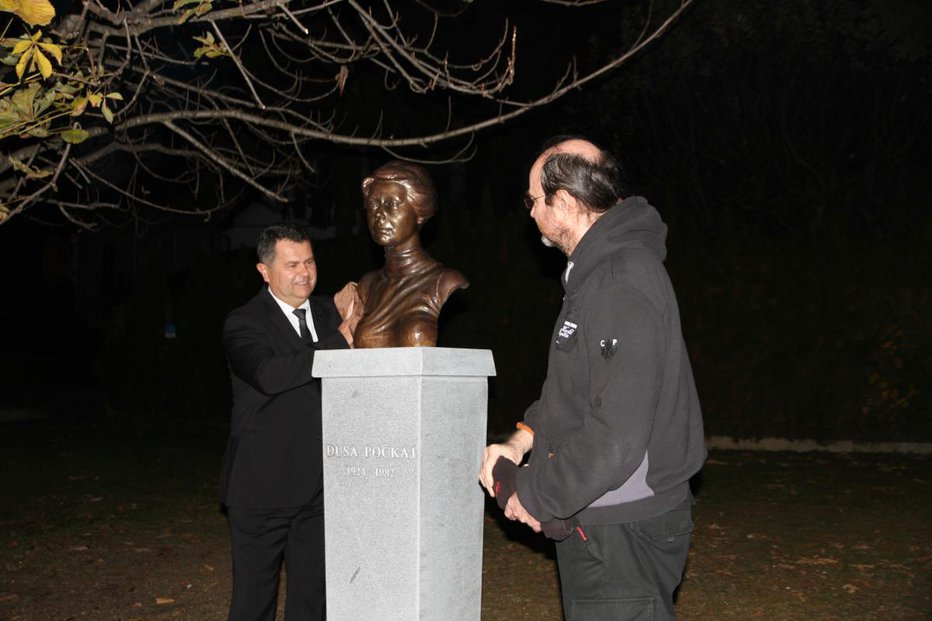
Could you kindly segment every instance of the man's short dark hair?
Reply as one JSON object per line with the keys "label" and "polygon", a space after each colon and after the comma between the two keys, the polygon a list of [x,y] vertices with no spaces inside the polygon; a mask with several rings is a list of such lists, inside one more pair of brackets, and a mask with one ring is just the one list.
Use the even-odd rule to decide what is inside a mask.
{"label": "man's short dark hair", "polygon": [[[604,212],[625,198],[628,194],[619,162],[611,155],[596,145],[599,150],[599,158],[594,162],[580,155],[560,152],[551,154],[545,161],[542,167],[540,178],[545,195],[545,201],[549,206],[551,198],[558,190],[563,189],[592,211]],[[567,140],[576,139],[589,141],[584,138],[572,136],[562,136],[547,143],[542,153]]]}
{"label": "man's short dark hair", "polygon": [[276,243],[281,240],[286,240],[298,243],[306,241],[310,242],[310,237],[304,228],[294,223],[288,223],[284,224],[278,224],[269,226],[261,232],[258,239],[257,252],[258,261],[268,266],[274,261]]}

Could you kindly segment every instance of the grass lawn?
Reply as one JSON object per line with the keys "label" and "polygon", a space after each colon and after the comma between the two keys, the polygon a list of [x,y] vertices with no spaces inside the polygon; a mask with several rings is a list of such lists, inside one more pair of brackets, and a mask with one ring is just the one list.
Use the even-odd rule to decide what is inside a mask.
{"label": "grass lawn", "polygon": [[[227,429],[222,426],[199,426],[183,433],[177,420],[163,426],[42,421],[0,425],[0,621],[225,619],[228,601],[230,566],[226,524],[216,505],[216,482]],[[801,620],[932,620],[932,461],[929,457],[738,452],[714,452],[698,482],[693,548],[678,602],[678,617],[685,621],[738,619]],[[546,540],[504,520],[490,509],[485,520],[483,620],[561,620],[561,606],[552,547]]]}

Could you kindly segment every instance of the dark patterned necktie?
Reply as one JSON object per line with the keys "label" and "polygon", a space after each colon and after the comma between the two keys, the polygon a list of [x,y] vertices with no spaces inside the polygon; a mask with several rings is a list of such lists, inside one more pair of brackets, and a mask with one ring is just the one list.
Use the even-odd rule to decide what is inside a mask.
{"label": "dark patterned necktie", "polygon": [[306,343],[311,343],[312,339],[306,319],[306,310],[302,308],[299,308],[292,311],[297,317],[299,322],[299,327],[301,339]]}

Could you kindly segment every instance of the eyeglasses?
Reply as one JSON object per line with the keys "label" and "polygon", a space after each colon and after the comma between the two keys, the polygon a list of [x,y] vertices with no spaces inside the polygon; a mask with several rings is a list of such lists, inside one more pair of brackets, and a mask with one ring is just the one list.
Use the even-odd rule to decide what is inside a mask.
{"label": "eyeglasses", "polygon": [[537,200],[546,196],[547,195],[541,195],[536,197],[532,197],[529,193],[526,193],[523,198],[524,205],[528,211],[532,210]]}

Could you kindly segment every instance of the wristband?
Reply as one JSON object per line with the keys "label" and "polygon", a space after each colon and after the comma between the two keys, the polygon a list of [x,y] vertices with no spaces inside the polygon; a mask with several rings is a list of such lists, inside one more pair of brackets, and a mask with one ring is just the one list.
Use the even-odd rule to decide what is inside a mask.
{"label": "wristband", "polygon": [[532,428],[522,422],[518,422],[517,424],[516,422],[516,428],[527,432],[531,435],[534,436],[534,432]]}

